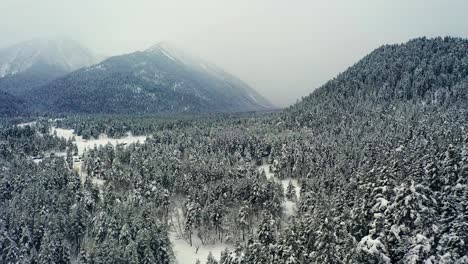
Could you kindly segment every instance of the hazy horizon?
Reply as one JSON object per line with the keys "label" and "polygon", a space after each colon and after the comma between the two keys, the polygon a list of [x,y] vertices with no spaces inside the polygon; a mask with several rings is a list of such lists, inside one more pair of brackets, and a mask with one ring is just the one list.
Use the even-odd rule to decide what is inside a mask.
{"label": "hazy horizon", "polygon": [[0,48],[33,38],[66,35],[80,42],[95,53],[110,56],[141,50],[161,41],[174,43],[191,53],[214,63],[242,79],[276,105],[286,106],[305,96],[382,44],[399,43],[423,36],[432,37],[441,36],[468,37],[468,19],[464,16],[468,6],[468,2],[459,0],[443,1],[432,0],[426,1],[378,1],[372,0],[358,1],[305,1],[285,2],[261,0],[257,1],[244,0],[232,2],[206,0],[194,2],[141,0],[137,1],[70,1],[48,0],[41,1],[23,0],[3,0],[0,22]]}

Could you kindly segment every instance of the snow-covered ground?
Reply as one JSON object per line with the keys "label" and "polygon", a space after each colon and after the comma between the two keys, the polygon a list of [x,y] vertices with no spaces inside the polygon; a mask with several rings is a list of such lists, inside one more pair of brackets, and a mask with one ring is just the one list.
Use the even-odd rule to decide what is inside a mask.
{"label": "snow-covered ground", "polygon": [[196,235],[193,235],[192,240],[193,245],[191,248],[190,244],[178,233],[173,231],[169,233],[169,237],[173,245],[173,249],[176,259],[176,264],[195,264],[197,258],[202,263],[206,263],[207,258],[210,252],[216,260],[219,260],[222,250],[223,252],[226,248],[232,251],[232,247],[230,245],[223,243],[209,244],[203,245]]}
{"label": "snow-covered ground", "polygon": [[75,143],[78,149],[78,153],[80,156],[88,150],[94,148],[94,146],[106,145],[110,143],[111,145],[115,146],[118,144],[129,144],[138,142],[143,143],[147,140],[147,136],[133,136],[129,131],[126,136],[118,139],[110,138],[106,134],[101,134],[98,139],[94,139],[84,140],[81,136],[77,136],[72,129],[52,128],[51,132],[52,134],[56,132],[58,137],[62,137],[68,140],[75,137]]}
{"label": "snow-covered ground", "polygon": [[[220,254],[226,248],[233,249],[227,244],[223,243],[209,244],[203,245],[197,236],[193,234],[192,241],[192,246],[183,238],[179,232],[171,231],[168,236],[172,242],[177,264],[194,264],[198,258],[204,264],[210,252],[212,252],[214,258],[219,260]],[[125,144],[138,143],[136,142],[144,143],[148,136],[134,136],[129,132],[127,136],[117,139],[109,138],[106,134],[101,134],[98,139],[93,139],[85,140],[80,136],[75,135],[73,130],[60,128],[52,128],[51,133],[55,133],[60,137],[67,139],[75,138],[74,144],[76,144],[78,149],[78,156],[74,157],[74,160],[96,146],[110,144],[115,145],[124,143]],[[82,160],[80,159],[76,162],[74,162],[74,167],[83,178],[82,165]],[[105,182],[100,179],[91,179],[94,184],[101,185]]]}
{"label": "snow-covered ground", "polygon": [[[172,244],[177,264],[194,264],[198,258],[201,263],[205,263],[210,251],[215,259],[219,260],[221,254],[227,247],[230,251],[233,249],[231,245],[224,243],[218,242],[214,244],[207,244],[203,245],[201,241],[196,234],[192,234],[192,246],[180,233],[174,225],[173,230],[169,232],[169,237]],[[78,159],[87,151],[97,146],[110,144],[114,146],[121,143],[128,144],[140,142],[144,143],[148,136],[133,136],[130,132],[125,137],[117,139],[109,138],[106,134],[101,134],[98,139],[94,139],[84,140],[81,136],[77,136],[72,129],[52,128],[51,133],[55,133],[60,137],[67,139],[75,138],[74,144],[76,144],[78,149],[78,156],[74,156],[74,167],[82,177],[82,160]],[[266,164],[258,167],[259,171],[265,171],[267,178],[281,183],[285,193],[290,180],[296,189],[297,196],[299,195],[300,187],[296,179],[289,178],[280,180],[275,177],[274,173],[270,171],[270,165]],[[283,204],[284,212],[286,217],[293,216],[296,212],[296,201],[286,200]],[[105,181],[98,179],[92,179],[92,182],[97,185],[102,185]],[[20,124],[23,126],[35,124],[31,122],[27,124]],[[182,212],[179,212],[179,217],[181,217]]]}
{"label": "snow-covered ground", "polygon": [[23,123],[17,124],[17,127],[23,128],[27,126],[32,126],[36,124],[36,121],[32,121],[32,122]]}
{"label": "snow-covered ground", "polygon": [[175,206],[174,210],[171,210],[171,214],[169,226],[171,227],[171,231],[169,233],[169,237],[173,245],[173,249],[177,264],[195,264],[197,258],[201,263],[205,263],[210,252],[216,260],[220,259],[221,252],[228,248],[229,251],[233,250],[232,246],[223,242],[218,241],[215,243],[207,243],[203,244],[197,234],[197,233],[192,234],[192,247],[187,239],[182,236],[184,219],[183,212],[181,208],[184,205],[179,201],[175,200],[173,202]]}
{"label": "snow-covered ground", "polygon": [[[269,164],[265,164],[258,167],[259,172],[263,171],[265,172],[267,179],[271,179],[282,184],[285,195],[290,181],[296,190],[296,194],[299,199],[300,189],[300,187],[298,183],[297,179],[287,178],[279,180],[270,169],[270,165]],[[296,214],[297,206],[297,202],[286,199],[283,204],[283,211],[286,217],[292,216]]]}
{"label": "snow-covered ground", "polygon": [[[129,131],[126,136],[118,139],[110,138],[106,135],[102,134],[96,139],[92,139],[86,140],[81,137],[83,136],[78,136],[75,134],[73,129],[68,129],[58,128],[52,127],[50,134],[56,133],[57,137],[62,137],[68,140],[74,137],[75,141],[72,142],[77,146],[78,150],[78,156],[73,156],[74,162],[73,167],[79,174],[82,181],[86,178],[82,169],[83,164],[83,160],[81,158],[86,151],[95,147],[104,146],[108,144],[115,146],[119,144],[143,143],[147,140],[147,136],[133,136]],[[104,182],[104,180],[94,178],[90,180],[97,185],[102,185]]]}

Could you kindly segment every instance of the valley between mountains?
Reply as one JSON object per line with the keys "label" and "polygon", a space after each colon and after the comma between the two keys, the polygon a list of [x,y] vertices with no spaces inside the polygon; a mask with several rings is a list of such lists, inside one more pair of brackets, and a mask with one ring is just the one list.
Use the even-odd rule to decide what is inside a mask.
{"label": "valley between mountains", "polygon": [[[468,40],[461,38],[414,38],[405,43],[380,46],[291,106],[280,110],[244,82],[216,66],[165,43],[160,43],[141,51],[100,59],[69,42],[45,42],[15,46],[0,53],[0,225],[0,263],[111,263],[248,264],[363,263],[458,264],[468,262]],[[23,53],[29,60],[20,59]]]}

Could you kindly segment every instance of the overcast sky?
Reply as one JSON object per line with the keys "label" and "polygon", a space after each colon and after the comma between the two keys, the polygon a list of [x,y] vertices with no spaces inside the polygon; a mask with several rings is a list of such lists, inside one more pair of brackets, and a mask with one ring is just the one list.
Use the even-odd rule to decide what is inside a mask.
{"label": "overcast sky", "polygon": [[325,1],[309,0],[231,0],[131,0],[0,0],[0,47],[33,38],[64,34],[77,40],[95,52],[106,55],[114,55],[143,49],[161,41],[172,42],[192,53],[216,64],[247,82],[258,91],[277,105],[287,105],[306,95],[356,62],[365,55],[382,44],[403,42],[419,36],[451,36],[468,37],[468,0],[329,0]]}

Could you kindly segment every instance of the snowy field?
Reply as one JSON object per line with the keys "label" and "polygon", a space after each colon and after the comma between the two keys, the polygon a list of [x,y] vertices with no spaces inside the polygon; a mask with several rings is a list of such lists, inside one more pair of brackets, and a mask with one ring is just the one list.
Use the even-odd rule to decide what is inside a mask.
{"label": "snowy field", "polygon": [[192,235],[192,247],[188,240],[183,236],[182,232],[183,232],[181,224],[185,221],[184,218],[182,208],[183,204],[174,200],[175,207],[173,211],[172,209],[169,226],[172,227],[168,235],[173,246],[173,249],[177,264],[195,264],[198,258],[201,263],[205,263],[210,252],[211,252],[214,259],[219,260],[221,253],[227,248],[233,251],[233,247],[229,244],[218,241],[215,243],[207,243],[203,244],[195,231]]}
{"label": "snowy field", "polygon": [[218,243],[210,245],[203,245],[195,234],[192,239],[193,246],[191,248],[190,244],[178,233],[173,231],[169,233],[169,238],[173,245],[173,249],[176,259],[176,264],[195,264],[197,258],[202,263],[206,263],[207,258],[210,252],[216,260],[219,260],[222,251],[223,251],[227,248],[231,250],[233,249],[230,245],[223,243]]}
{"label": "snowy field", "polygon": [[118,139],[110,138],[106,134],[101,134],[98,139],[94,139],[84,140],[81,136],[77,136],[72,129],[52,128],[51,132],[52,134],[56,132],[58,137],[62,137],[68,140],[75,137],[74,143],[76,144],[78,149],[78,153],[80,156],[88,150],[94,148],[95,146],[99,147],[100,145],[104,146],[108,144],[115,146],[118,144],[122,144],[143,143],[147,140],[147,136],[133,136],[129,131],[126,136]]}
{"label": "snowy field", "polygon": [[22,123],[17,125],[17,127],[23,128],[27,126],[32,126],[36,124],[36,121],[31,121],[33,122]]}
{"label": "snowy field", "polygon": [[[129,131],[126,136],[118,139],[110,138],[106,135],[102,134],[96,139],[92,138],[92,139],[85,140],[80,136],[76,135],[72,129],[68,129],[58,128],[52,127],[50,134],[56,133],[57,137],[62,137],[68,140],[73,138],[76,140],[72,142],[77,146],[78,150],[78,156],[73,156],[74,162],[73,167],[79,174],[82,181],[86,178],[82,169],[83,161],[80,157],[90,149],[95,147],[104,146],[108,144],[115,146],[118,144],[144,143],[148,136],[133,136]],[[94,178],[90,180],[97,185],[101,185],[105,182],[100,179]]]}

